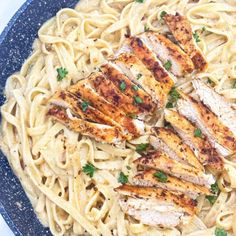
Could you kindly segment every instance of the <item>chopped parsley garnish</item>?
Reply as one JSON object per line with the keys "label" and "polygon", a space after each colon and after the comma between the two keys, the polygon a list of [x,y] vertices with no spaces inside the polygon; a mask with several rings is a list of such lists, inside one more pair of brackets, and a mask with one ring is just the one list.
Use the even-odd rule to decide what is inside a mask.
{"label": "chopped parsley garnish", "polygon": [[137,117],[137,115],[136,114],[128,113],[130,114],[126,114],[126,116],[132,118],[132,119],[136,119]]}
{"label": "chopped parsley garnish", "polygon": [[218,186],[217,182],[211,185],[211,191],[212,193],[217,195],[219,192],[220,191]]}
{"label": "chopped parsley garnish", "polygon": [[217,196],[213,195],[209,195],[207,196],[206,197],[206,198],[210,203],[212,205],[216,202],[217,198]]}
{"label": "chopped parsley garnish", "polygon": [[132,89],[135,91],[136,91],[140,88],[136,85],[132,85]]}
{"label": "chopped parsley garnish", "polygon": [[130,170],[131,170],[131,167],[130,166],[126,166],[127,169]]}
{"label": "chopped parsley garnish", "polygon": [[140,104],[144,102],[143,101],[139,96],[134,96],[134,101],[136,104]]}
{"label": "chopped parsley garnish", "polygon": [[119,87],[122,92],[124,92],[126,89],[126,83],[123,81],[121,82]]}
{"label": "chopped parsley garnish", "polygon": [[154,173],[153,176],[157,178],[160,182],[166,183],[168,178],[166,174],[165,173],[161,171],[158,171]]}
{"label": "chopped parsley garnish", "polygon": [[122,184],[126,184],[128,181],[128,175],[126,175],[122,172],[121,171],[118,178],[118,182]]}
{"label": "chopped parsley garnish", "polygon": [[202,27],[202,34],[205,30],[206,32],[206,27],[204,27],[206,26]]}
{"label": "chopped parsley garnish", "polygon": [[193,36],[195,40],[197,43],[201,41],[199,36],[197,32],[195,31],[193,34]]}
{"label": "chopped parsley garnish", "polygon": [[89,177],[93,177],[94,173],[96,170],[95,166],[93,164],[89,163],[87,164],[83,167],[83,171],[85,174],[91,176]]}
{"label": "chopped parsley garnish", "polygon": [[138,80],[143,76],[141,75],[143,74],[139,73],[136,78]]}
{"label": "chopped parsley garnish", "polygon": [[194,130],[194,137],[200,137],[201,139],[202,135],[202,131],[198,128]]}
{"label": "chopped parsley garnish", "polygon": [[145,152],[147,149],[149,145],[148,143],[140,143],[142,144],[138,144],[136,147],[136,151],[139,153]]}
{"label": "chopped parsley garnish", "polygon": [[169,71],[171,69],[172,65],[171,61],[169,60],[163,65],[166,70]]}
{"label": "chopped parsley garnish", "polygon": [[232,86],[232,88],[236,89],[236,80],[235,80]]}
{"label": "chopped parsley garnish", "polygon": [[143,0],[135,0],[135,2],[142,3],[145,1]]}
{"label": "chopped parsley garnish", "polygon": [[82,111],[84,111],[85,112],[90,104],[88,101],[83,101],[81,105]]}
{"label": "chopped parsley garnish", "polygon": [[222,228],[216,227],[215,232],[215,236],[227,236],[228,235],[226,231]]}
{"label": "chopped parsley garnish", "polygon": [[166,108],[173,108],[174,106],[172,102],[168,102],[166,105]]}
{"label": "chopped parsley garnish", "polygon": [[180,94],[178,92],[175,87],[172,87],[169,93],[169,100],[166,106],[166,108],[173,108],[176,104],[177,100],[180,98]]}
{"label": "chopped parsley garnish", "polygon": [[144,31],[146,32],[150,30],[148,26],[147,25],[146,23],[144,26]]}
{"label": "chopped parsley garnish", "polygon": [[60,67],[62,68],[57,68],[57,70],[56,70],[58,74],[57,75],[57,79],[58,81],[62,81],[66,76],[68,73],[67,69],[65,68],[64,68]]}
{"label": "chopped parsley garnish", "polygon": [[166,11],[162,11],[160,15],[161,19],[163,19],[163,17],[168,13]]}
{"label": "chopped parsley garnish", "polygon": [[216,85],[215,84],[215,82],[208,78],[207,83],[211,85],[212,86]]}

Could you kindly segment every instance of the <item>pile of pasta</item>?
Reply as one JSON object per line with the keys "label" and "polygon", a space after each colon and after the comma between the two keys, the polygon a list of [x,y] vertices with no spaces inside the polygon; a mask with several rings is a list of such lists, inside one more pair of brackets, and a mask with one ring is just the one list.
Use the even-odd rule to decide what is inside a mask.
{"label": "pile of pasta", "polygon": [[[200,78],[209,80],[214,84],[216,91],[235,102],[236,96],[236,90],[233,85],[236,78],[236,0],[146,0],[142,1],[118,0],[81,0],[74,9],[61,9],[56,16],[45,23],[38,32],[38,37],[33,46],[33,53],[25,62],[20,71],[9,78],[6,83],[6,102],[1,108],[2,118],[1,146],[32,204],[35,211],[43,225],[50,227],[52,235],[120,235],[158,236],[165,235],[187,235],[191,236],[208,235],[214,235],[215,227],[220,227],[227,231],[229,235],[236,235],[236,157],[232,156],[224,160],[225,164],[224,171],[216,179],[221,192],[213,206],[203,197],[198,198],[198,213],[193,219],[191,223],[180,228],[166,229],[160,229],[144,225],[125,215],[119,207],[118,196],[114,190],[119,184],[118,180],[119,174],[123,172],[132,184],[132,177],[136,171],[133,161],[141,155],[134,150],[137,144],[148,143],[149,133],[125,145],[121,148],[106,144],[98,143],[91,139],[71,131],[61,124],[53,122],[47,115],[49,105],[48,100],[57,90],[63,89],[88,75],[95,70],[120,47],[127,34],[134,35],[141,33],[147,28],[156,32],[168,32],[167,28],[161,19],[160,15],[163,10],[173,14],[177,11],[186,16],[200,39],[198,43],[209,63],[209,67],[206,72],[198,74]],[[187,76],[178,80],[177,87],[188,93],[192,93],[191,78]],[[57,78],[57,70],[60,66],[67,69],[68,75],[60,82]],[[83,167],[90,162],[95,169],[93,177],[83,172]],[[159,120],[158,125],[163,125],[163,121]]]}

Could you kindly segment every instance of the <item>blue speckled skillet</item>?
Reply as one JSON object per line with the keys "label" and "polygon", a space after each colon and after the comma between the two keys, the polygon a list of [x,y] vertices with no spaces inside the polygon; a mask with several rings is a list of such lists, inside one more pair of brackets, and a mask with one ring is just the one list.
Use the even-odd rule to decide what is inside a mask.
{"label": "blue speckled skillet", "polygon": [[[20,70],[21,65],[30,54],[33,41],[37,36],[37,32],[41,25],[50,18],[55,15],[58,10],[65,7],[74,7],[78,0],[28,0],[17,12],[4,30],[0,37],[0,104],[4,103],[4,99],[2,91],[5,85],[6,79],[13,73]],[[51,235],[48,229],[43,227],[38,220],[33,210],[31,205],[22,188],[19,181],[13,173],[5,157],[1,151],[0,154],[0,212],[16,236],[27,236],[25,235],[34,236]]]}

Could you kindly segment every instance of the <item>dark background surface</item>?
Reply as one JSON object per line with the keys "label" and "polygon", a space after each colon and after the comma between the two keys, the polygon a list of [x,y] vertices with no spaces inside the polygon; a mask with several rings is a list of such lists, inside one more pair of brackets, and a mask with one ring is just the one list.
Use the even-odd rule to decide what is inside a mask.
{"label": "dark background surface", "polygon": [[[34,40],[37,36],[37,32],[43,23],[56,14],[56,12],[65,7],[74,7],[78,0],[28,0],[17,12],[4,30],[0,37],[0,105],[2,105],[4,101],[3,90],[5,86],[6,79],[12,74],[20,70],[21,66],[26,58],[29,56],[32,50],[32,45]],[[48,229],[44,228],[40,223],[37,218],[28,199],[25,194],[21,186],[19,181],[12,171],[5,156],[0,151],[0,212],[16,236],[34,236],[51,235]]]}

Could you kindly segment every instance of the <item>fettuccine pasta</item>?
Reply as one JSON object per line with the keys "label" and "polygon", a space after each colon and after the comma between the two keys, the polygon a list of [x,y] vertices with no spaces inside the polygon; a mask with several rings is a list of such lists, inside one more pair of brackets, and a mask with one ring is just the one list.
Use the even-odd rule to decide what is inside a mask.
{"label": "fettuccine pasta", "polygon": [[[217,179],[221,191],[216,202],[212,205],[203,197],[198,199],[198,215],[194,217],[191,223],[180,228],[166,229],[160,229],[144,225],[125,215],[118,204],[118,197],[113,188],[119,186],[118,176],[121,171],[129,177],[130,183],[136,171],[133,162],[139,155],[135,150],[135,144],[148,142],[149,133],[127,144],[122,148],[100,143],[69,130],[65,126],[54,122],[47,116],[48,106],[48,100],[57,90],[66,88],[73,83],[84,78],[97,69],[107,58],[112,57],[124,40],[126,34],[135,35],[144,31],[145,27],[156,32],[166,32],[167,28],[160,18],[160,12],[165,11],[172,13],[178,12],[188,17],[194,31],[198,32],[200,39],[199,46],[209,62],[209,67],[206,72],[198,74],[199,78],[211,80],[215,85],[216,91],[235,102],[236,98],[236,89],[231,87],[236,78],[236,2],[232,0],[146,0],[142,3],[129,0],[81,0],[74,9],[65,8],[59,11],[56,16],[45,23],[38,32],[38,37],[33,46],[33,53],[24,63],[20,72],[14,74],[7,80],[5,89],[6,103],[1,107],[2,117],[2,127],[1,146],[32,204],[35,211],[43,225],[49,227],[53,235],[90,235],[147,236],[156,235],[175,236],[182,235],[197,236],[202,235],[206,236],[213,235],[216,227],[224,228],[230,235],[236,235],[236,159],[232,157],[224,160],[225,164],[224,172]],[[191,79],[188,75],[177,81],[177,87],[188,93],[192,93]],[[96,170],[92,178],[84,173],[81,168],[88,163],[93,164]],[[56,69],[60,67],[66,68],[69,72],[65,79],[58,81]],[[163,124],[159,120],[158,125]]]}

